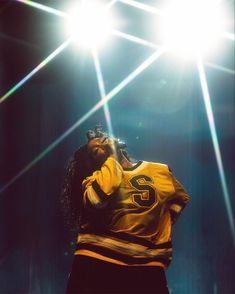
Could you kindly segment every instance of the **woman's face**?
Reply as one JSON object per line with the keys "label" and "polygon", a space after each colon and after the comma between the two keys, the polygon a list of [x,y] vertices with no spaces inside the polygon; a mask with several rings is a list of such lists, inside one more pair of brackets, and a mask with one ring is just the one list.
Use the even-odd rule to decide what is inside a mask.
{"label": "woman's face", "polygon": [[88,151],[92,157],[96,162],[100,163],[104,162],[109,155],[108,142],[108,137],[106,136],[103,137],[91,139],[87,144]]}

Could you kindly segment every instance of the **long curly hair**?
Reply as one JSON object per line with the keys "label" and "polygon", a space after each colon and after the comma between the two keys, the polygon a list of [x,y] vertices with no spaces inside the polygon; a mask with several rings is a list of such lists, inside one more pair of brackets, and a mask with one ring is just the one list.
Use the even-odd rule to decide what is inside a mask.
{"label": "long curly hair", "polygon": [[83,213],[83,204],[82,197],[83,193],[82,188],[82,182],[86,177],[91,175],[94,171],[100,168],[100,167],[92,158],[88,152],[87,145],[83,145],[76,150],[73,156],[69,161],[67,165],[65,175],[62,186],[62,190],[60,200],[62,207],[62,211],[68,226],[72,231],[78,231]]}
{"label": "long curly hair", "polygon": [[[72,158],[68,162],[62,186],[62,190],[60,200],[62,207],[62,211],[65,218],[67,224],[71,231],[78,232],[81,224],[88,216],[91,221],[93,215],[94,220],[100,212],[94,211],[84,211],[83,200],[83,194],[82,183],[85,178],[91,175],[95,171],[100,169],[102,164],[94,160],[88,151],[87,144],[78,148],[75,152]],[[131,160],[126,151],[122,148],[119,147],[117,154],[118,158],[120,155],[120,150],[122,149],[122,153],[130,162]],[[98,225],[96,221],[92,221],[94,226]]]}

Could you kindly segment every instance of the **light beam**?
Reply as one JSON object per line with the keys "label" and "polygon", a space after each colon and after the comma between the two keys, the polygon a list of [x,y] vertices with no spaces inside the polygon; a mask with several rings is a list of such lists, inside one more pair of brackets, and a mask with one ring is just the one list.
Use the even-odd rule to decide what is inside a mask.
{"label": "light beam", "polygon": [[19,82],[14,86],[5,94],[0,98],[0,104],[2,103],[8,98],[17,90],[26,82],[30,79],[41,69],[46,65],[56,56],[63,50],[67,47],[71,40],[69,39],[67,40],[55,50],[46,58],[37,66],[27,75]]}
{"label": "light beam", "polygon": [[180,55],[185,58],[192,58],[196,60],[198,55],[204,55],[214,50],[219,43],[223,30],[224,24],[224,20],[221,9],[216,1],[212,0],[179,0],[177,1],[171,1],[164,9],[165,14],[161,19],[162,24],[158,33],[163,40],[163,42],[172,52],[172,53]]}
{"label": "light beam", "polygon": [[120,0],[118,1],[128,5],[141,10],[154,14],[161,15],[164,13],[163,11],[155,7],[141,3],[137,1],[129,0]]}
{"label": "light beam", "polygon": [[212,63],[206,62],[205,65],[214,69],[219,70],[228,74],[235,75],[235,71],[231,69],[229,69],[220,65],[219,65]]}
{"label": "light beam", "polygon": [[[93,48],[92,51],[93,58],[96,72],[98,85],[99,87],[100,95],[102,101],[106,95],[105,87],[104,83],[103,76],[101,69],[100,63],[97,50],[96,48]],[[108,132],[113,138],[113,130],[110,112],[109,109],[108,103],[105,103],[103,107],[104,107],[104,112],[107,126],[108,130]]]}
{"label": "light beam", "polygon": [[27,0],[16,0],[16,1],[30,6],[46,12],[53,14],[58,16],[67,18],[68,16],[68,14],[59,10],[55,9],[39,3],[33,1]]}
{"label": "light beam", "polygon": [[225,202],[226,210],[227,210],[230,227],[231,230],[234,243],[235,245],[235,232],[234,219],[232,210],[231,205],[230,198],[227,186],[225,174],[222,159],[217,133],[212,109],[211,101],[208,88],[206,77],[203,64],[203,63],[200,57],[198,60],[197,64],[199,73],[200,81],[202,89],[204,102],[208,120],[210,130],[214,149],[216,160],[218,166],[219,174],[221,182],[222,189]]}
{"label": "light beam", "polygon": [[147,59],[142,63],[130,74],[121,82],[114,88],[101,100],[94,106],[85,114],[73,125],[59,137],[53,142],[24,168],[0,189],[0,193],[2,193],[10,186],[14,183],[34,166],[59,144],[78,127],[97,111],[106,103],[110,100],[129,84],[133,80],[146,69],[155,61],[165,52],[165,48],[160,48]]}
{"label": "light beam", "polygon": [[132,42],[138,44],[146,46],[150,48],[157,49],[161,47],[161,46],[155,44],[151,42],[147,41],[143,39],[126,33],[116,30],[112,30],[112,34],[114,35],[122,38]]}

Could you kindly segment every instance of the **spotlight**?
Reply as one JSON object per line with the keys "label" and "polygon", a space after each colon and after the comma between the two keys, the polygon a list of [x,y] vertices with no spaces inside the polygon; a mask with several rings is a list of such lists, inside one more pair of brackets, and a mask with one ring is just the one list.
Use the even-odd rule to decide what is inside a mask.
{"label": "spotlight", "polygon": [[95,1],[82,1],[75,5],[68,14],[69,15],[68,28],[70,34],[73,40],[80,46],[87,48],[91,48],[94,46],[98,47],[98,46],[102,45],[109,35],[112,29],[113,23],[110,13],[110,10],[99,2]]}
{"label": "spotlight", "polygon": [[161,36],[166,47],[177,54],[187,58],[197,58],[199,54],[204,55],[216,47],[220,37],[222,36],[223,26],[223,22],[221,10],[218,1],[212,0],[178,0],[176,1],[172,0],[167,6],[162,17],[161,30]]}

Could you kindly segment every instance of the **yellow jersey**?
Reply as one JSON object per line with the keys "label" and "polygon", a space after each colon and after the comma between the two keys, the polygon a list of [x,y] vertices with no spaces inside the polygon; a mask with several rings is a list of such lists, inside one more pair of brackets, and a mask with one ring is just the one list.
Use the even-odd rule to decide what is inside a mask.
{"label": "yellow jersey", "polygon": [[95,171],[92,175],[88,177],[83,181],[84,196],[84,210],[87,215],[81,226],[81,230],[78,236],[78,243],[75,255],[79,254],[100,259],[105,261],[128,266],[160,266],[166,268],[169,264],[172,258],[171,228],[176,219],[189,200],[189,197],[182,186],[175,178],[172,174],[167,165],[163,164],[143,161],[139,161],[136,165],[131,168],[124,169],[114,157],[110,156],[102,166],[100,170]]}

